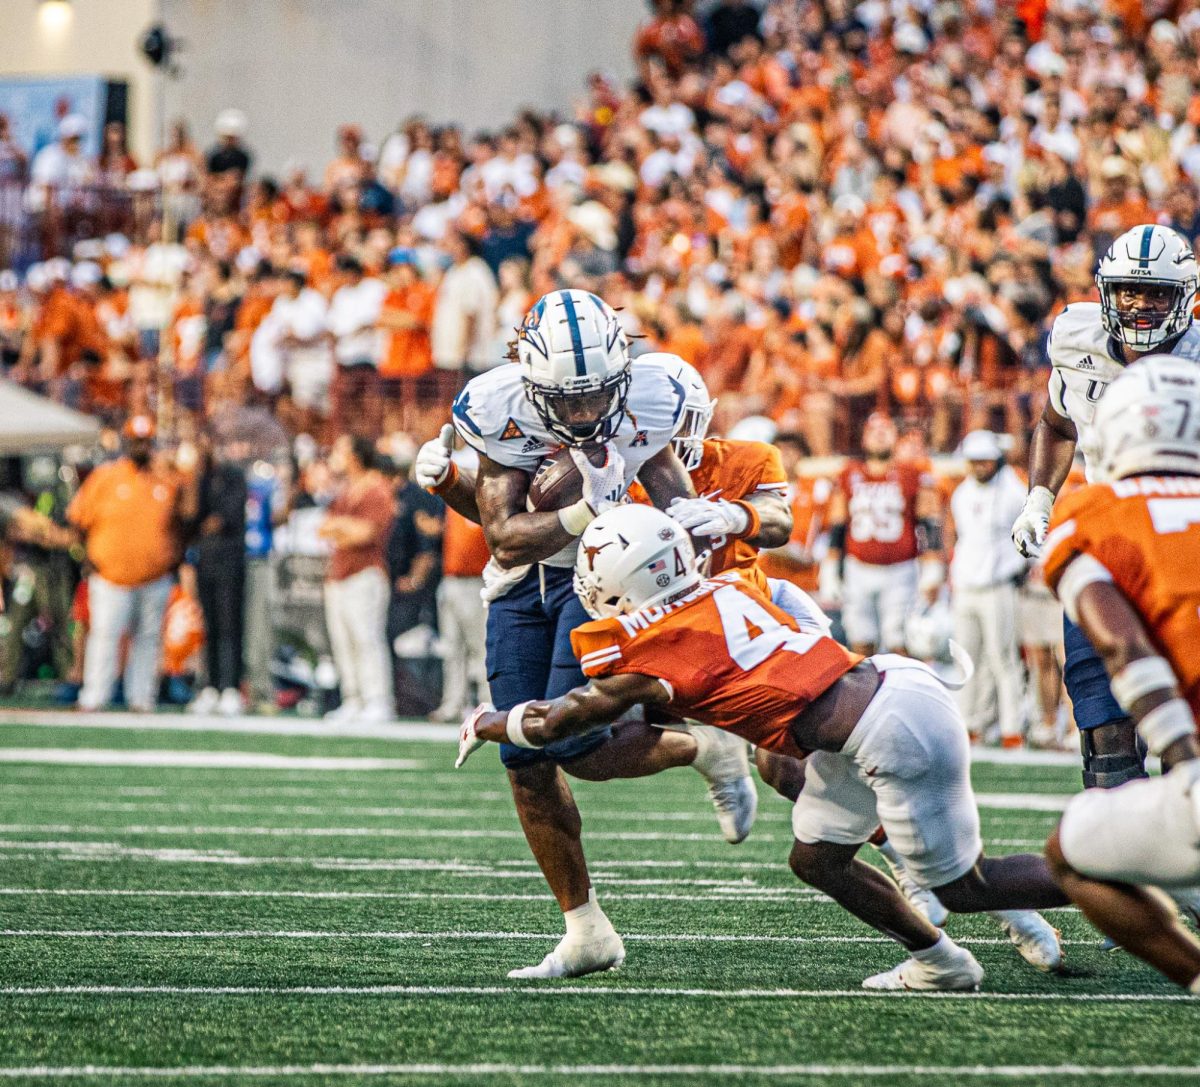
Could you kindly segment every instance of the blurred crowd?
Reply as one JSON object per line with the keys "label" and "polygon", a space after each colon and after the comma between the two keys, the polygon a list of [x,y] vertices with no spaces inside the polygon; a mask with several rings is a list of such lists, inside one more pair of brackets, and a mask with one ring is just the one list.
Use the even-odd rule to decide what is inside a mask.
{"label": "blurred crowd", "polygon": [[[531,298],[565,284],[591,288],[619,307],[641,350],[670,349],[696,364],[719,399],[718,429],[756,413],[803,437],[814,454],[852,450],[866,414],[882,408],[943,452],[978,424],[1023,437],[1044,389],[1047,322],[1069,301],[1092,297],[1094,263],[1114,235],[1141,221],[1162,221],[1193,239],[1198,231],[1200,5],[1195,0],[962,2],[654,0],[633,44],[638,74],[628,87],[596,72],[570,114],[523,112],[500,130],[476,133],[410,116],[389,133],[342,125],[325,164],[287,163],[276,175],[255,169],[252,118],[230,109],[217,118],[215,143],[202,153],[181,124],[155,163],[134,162],[119,125],[109,125],[99,160],[81,155],[79,118],[63,117],[58,139],[26,164],[0,128],[0,182],[27,185],[14,213],[24,222],[55,221],[62,257],[29,263],[39,231],[17,230],[0,296],[0,339],[10,373],[90,412],[152,411],[178,428],[232,404],[269,403],[287,429],[326,441],[337,432],[429,434],[447,396],[466,376],[503,361],[505,342]],[[98,234],[106,199],[120,194],[121,229]]]}
{"label": "blurred crowd", "polygon": [[[797,532],[790,550],[802,581],[813,572],[827,483],[805,458],[857,453],[864,420],[878,410],[898,421],[903,457],[951,453],[969,430],[997,432],[1017,464],[1046,394],[1048,325],[1068,302],[1094,298],[1094,264],[1114,236],[1139,222],[1164,222],[1194,241],[1200,232],[1200,0],[861,0],[652,0],[633,43],[637,76],[627,85],[596,71],[568,113],[524,111],[499,130],[475,133],[413,115],[385,133],[346,123],[335,133],[328,162],[257,168],[253,132],[271,119],[226,109],[203,148],[180,122],[155,162],[135,162],[120,124],[109,124],[99,160],[83,155],[79,118],[63,116],[56,140],[27,162],[0,122],[0,359],[8,376],[105,421],[113,457],[128,418],[148,416],[169,436],[170,471],[192,480],[207,440],[237,471],[263,521],[245,524],[245,599],[272,592],[315,608],[323,634],[302,618],[296,636],[242,629],[262,620],[203,588],[208,514],[172,514],[179,556],[200,581],[187,597],[247,642],[248,685],[230,658],[200,666],[206,706],[236,687],[275,699],[280,670],[309,668],[297,696],[321,699],[317,671],[349,651],[338,615],[359,614],[353,586],[327,587],[377,569],[392,582],[389,616],[374,616],[364,672],[351,676],[348,697],[379,717],[403,708],[405,685],[381,686],[382,653],[399,646],[420,661],[437,638],[437,580],[475,576],[477,541],[458,541],[448,568],[440,541],[459,533],[406,477],[413,450],[445,421],[449,399],[468,377],[505,362],[507,341],[533,298],[565,284],[594,290],[619,309],[636,351],[670,350],[698,366],[718,404],[712,432],[778,441],[793,468]],[[365,513],[323,512],[356,473],[373,481]],[[109,697],[107,670],[89,698]],[[367,548],[345,565],[332,552]],[[317,648],[285,660],[291,642]],[[123,642],[109,670],[134,655]]]}

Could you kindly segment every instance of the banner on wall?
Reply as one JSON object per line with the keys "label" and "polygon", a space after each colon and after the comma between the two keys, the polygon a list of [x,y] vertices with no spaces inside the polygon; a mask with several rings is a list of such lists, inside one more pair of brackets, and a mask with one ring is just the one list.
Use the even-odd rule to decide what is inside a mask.
{"label": "banner on wall", "polygon": [[104,124],[110,120],[126,121],[127,84],[120,81],[113,81],[97,75],[41,77],[21,76],[0,78],[0,113],[8,118],[12,137],[31,160],[46,145],[55,141],[58,123],[70,113],[84,117],[88,127],[83,143],[84,154],[99,154]]}

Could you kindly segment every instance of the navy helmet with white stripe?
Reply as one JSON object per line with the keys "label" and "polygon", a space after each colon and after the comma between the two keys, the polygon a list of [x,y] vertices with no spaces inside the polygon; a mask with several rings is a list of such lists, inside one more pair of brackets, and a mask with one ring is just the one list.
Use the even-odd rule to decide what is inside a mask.
{"label": "navy helmet with white stripe", "polygon": [[547,431],[567,445],[608,441],[616,432],[624,415],[631,381],[631,361],[626,336],[614,310],[595,294],[576,289],[563,289],[544,295],[528,312],[517,334],[517,357],[522,368],[525,393]]}
{"label": "navy helmet with white stripe", "polygon": [[1137,351],[1149,351],[1181,335],[1192,321],[1199,280],[1197,262],[1191,246],[1179,233],[1167,227],[1149,224],[1134,227],[1116,239],[1099,263],[1096,279],[1100,294],[1103,327],[1118,343]]}

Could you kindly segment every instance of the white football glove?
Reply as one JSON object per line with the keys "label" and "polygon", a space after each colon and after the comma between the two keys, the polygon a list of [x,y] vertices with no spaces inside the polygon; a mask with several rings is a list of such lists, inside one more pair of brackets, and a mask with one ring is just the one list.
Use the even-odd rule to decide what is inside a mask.
{"label": "white football glove", "polygon": [[428,489],[438,486],[444,482],[450,473],[451,465],[451,454],[454,448],[455,440],[454,426],[447,424],[442,428],[438,438],[428,441],[421,446],[416,456],[414,476],[419,486]]}
{"label": "white football glove", "polygon": [[1038,558],[1041,554],[1041,548],[1046,536],[1055,496],[1047,487],[1036,486],[1029,492],[1022,511],[1014,523],[1011,532],[1013,543],[1020,554],[1027,558]]}
{"label": "white football glove", "polygon": [[689,499],[675,498],[666,510],[667,514],[689,533],[698,536],[740,535],[749,527],[750,518],[745,509],[732,502],[722,499],[693,498]]}
{"label": "white football glove", "polygon": [[843,588],[841,574],[838,561],[831,558],[825,558],[821,563],[818,574],[818,597],[823,603],[835,608],[841,605],[843,598]]}
{"label": "white football glove", "polygon": [[456,769],[461,767],[472,753],[484,745],[487,741],[478,738],[476,734],[476,727],[481,716],[486,713],[494,711],[495,707],[489,703],[483,703],[470,713],[460,727],[458,752],[455,764]]}
{"label": "white football glove", "polygon": [[618,449],[611,442],[604,445],[606,460],[602,467],[593,465],[583,450],[577,447],[570,447],[570,454],[582,477],[582,499],[597,516],[618,503],[625,490],[625,461]]}

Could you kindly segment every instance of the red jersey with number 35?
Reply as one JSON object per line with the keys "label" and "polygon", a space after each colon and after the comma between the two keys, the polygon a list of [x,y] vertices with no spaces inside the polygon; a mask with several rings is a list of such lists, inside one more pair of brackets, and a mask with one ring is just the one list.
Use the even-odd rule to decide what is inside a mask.
{"label": "red jersey with number 35", "polygon": [[790,724],[805,708],[863,659],[819,632],[803,630],[736,570],[709,578],[681,601],[583,625],[572,631],[572,645],[585,674],[593,678],[627,673],[658,677],[670,695],[669,709],[676,715],[731,731],[756,745],[791,756],[803,755],[791,736]]}
{"label": "red jersey with number 35", "polygon": [[1078,555],[1085,554],[1099,561],[1142,619],[1153,644],[1170,663],[1193,710],[1200,716],[1200,478],[1141,476],[1106,484],[1089,484],[1056,503],[1041,560],[1047,585],[1056,589],[1065,570]]}
{"label": "red jersey with number 35", "polygon": [[891,565],[916,558],[918,554],[917,531],[917,498],[923,487],[933,485],[932,477],[913,464],[894,463],[880,476],[870,476],[861,462],[852,462],[843,469],[838,483],[846,498],[847,510],[845,553],[862,562],[873,565]]}

